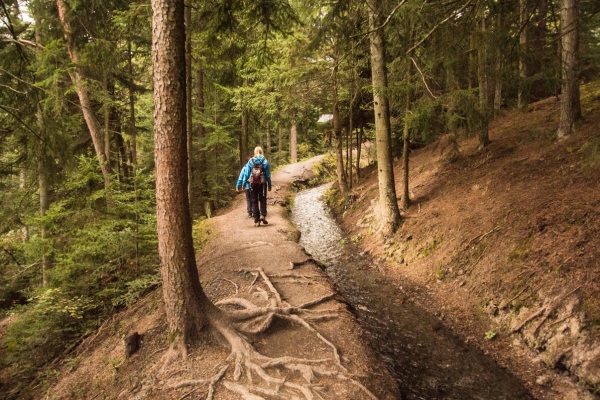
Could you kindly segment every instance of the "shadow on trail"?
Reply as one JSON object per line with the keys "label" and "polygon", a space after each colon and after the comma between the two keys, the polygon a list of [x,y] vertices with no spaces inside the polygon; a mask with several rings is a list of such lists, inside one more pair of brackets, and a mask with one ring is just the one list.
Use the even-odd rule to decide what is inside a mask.
{"label": "shadow on trail", "polygon": [[479,349],[471,348],[444,328],[438,319],[408,299],[409,295],[400,288],[393,287],[377,269],[372,268],[373,262],[370,258],[360,255],[352,244],[341,245],[343,234],[320,197],[328,185],[300,192],[296,195],[292,212],[292,221],[301,232],[300,244],[315,258],[327,265],[326,271],[335,282],[339,291],[354,309],[358,321],[370,340],[373,348],[398,382],[403,399],[533,399],[519,380],[482,353]]}

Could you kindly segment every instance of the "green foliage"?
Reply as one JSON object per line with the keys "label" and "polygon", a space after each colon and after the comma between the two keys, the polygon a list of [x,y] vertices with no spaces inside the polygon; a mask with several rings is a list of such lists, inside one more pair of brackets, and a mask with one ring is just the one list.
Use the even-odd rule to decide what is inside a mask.
{"label": "green foliage", "polygon": [[428,242],[427,242],[421,251],[421,256],[424,258],[428,257],[441,243],[441,242],[436,239],[432,240],[434,241]]}
{"label": "green foliage", "polygon": [[364,239],[365,235],[360,233],[358,234],[353,236],[351,239],[353,243],[358,243],[362,241]]}
{"label": "green foliage", "polygon": [[490,340],[494,339],[497,335],[497,332],[493,331],[495,330],[490,330],[485,333],[485,338],[486,340]]}
{"label": "green foliage", "polygon": [[336,171],[336,161],[334,153],[329,152],[324,156],[322,160],[318,162],[313,164],[312,169],[313,174],[314,172],[314,177],[311,179],[310,186],[316,186],[321,183],[333,181],[337,178]]}
{"label": "green foliage", "polygon": [[[153,176],[147,172],[134,177],[136,189],[128,182],[113,181],[110,188],[105,190],[96,157],[80,156],[68,182],[54,188],[56,200],[44,217],[26,215],[25,221],[29,228],[29,240],[24,242],[16,233],[0,237],[14,253],[15,259],[6,268],[9,273],[0,276],[0,287],[3,293],[21,292],[27,294],[26,304],[15,306],[5,313],[15,320],[8,325],[1,344],[0,365],[9,370],[9,374],[27,382],[41,371],[40,367],[59,354],[85,332],[93,329],[116,308],[133,304],[139,297],[159,284]],[[44,256],[52,262],[47,274],[49,281],[47,287],[40,286],[40,260]],[[32,265],[27,269],[14,263],[20,259]],[[43,238],[40,233],[41,226],[45,228],[47,236]],[[23,388],[19,386],[12,389],[17,393]]]}
{"label": "green foliage", "polygon": [[193,238],[194,240],[194,246],[197,253],[198,254],[202,252],[207,243],[216,238],[217,236],[212,227],[213,225],[213,221],[209,219],[201,219],[194,223],[192,227]]}

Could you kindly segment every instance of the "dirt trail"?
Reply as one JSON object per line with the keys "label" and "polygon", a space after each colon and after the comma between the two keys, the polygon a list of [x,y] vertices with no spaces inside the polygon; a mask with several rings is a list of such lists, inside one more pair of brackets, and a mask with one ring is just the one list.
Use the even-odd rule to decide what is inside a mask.
{"label": "dirt trail", "polygon": [[[400,398],[395,382],[388,372],[377,360],[360,328],[326,275],[311,259],[297,242],[298,232],[284,216],[291,182],[307,180],[311,176],[310,166],[317,158],[287,166],[272,175],[273,190],[269,192],[267,226],[253,227],[253,220],[247,217],[244,195],[237,196],[231,207],[209,221],[212,238],[198,259],[198,266],[203,287],[212,302],[229,301],[229,305],[219,305],[232,311],[231,299],[265,308],[276,303],[289,305],[292,318],[276,317],[265,332],[248,337],[261,363],[242,365],[243,374],[237,382],[234,377],[235,364],[228,358],[228,346],[209,335],[191,350],[186,361],[178,359],[165,364],[162,357],[169,346],[166,322],[160,289],[104,324],[97,333],[83,342],[80,348],[63,361],[58,374],[58,382],[47,391],[36,393],[36,398],[77,399],[205,399],[213,390],[215,400],[278,398],[277,391],[287,393],[281,398],[300,399],[368,399],[391,400]],[[137,331],[142,337],[140,350],[127,359],[124,355],[125,347],[123,339]],[[207,382],[220,371],[226,371],[214,386]],[[266,358],[283,362],[276,368],[267,366]]]}

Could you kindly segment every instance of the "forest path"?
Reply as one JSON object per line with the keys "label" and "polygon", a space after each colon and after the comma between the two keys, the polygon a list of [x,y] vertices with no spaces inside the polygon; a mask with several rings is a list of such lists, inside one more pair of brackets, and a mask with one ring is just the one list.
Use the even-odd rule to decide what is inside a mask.
{"label": "forest path", "polygon": [[268,225],[253,226],[253,219],[247,217],[244,195],[239,195],[227,211],[212,219],[212,230],[218,231],[217,239],[210,241],[198,259],[198,266],[203,286],[210,299],[216,303],[225,299],[243,298],[254,303],[264,302],[267,295],[273,295],[269,285],[259,274],[258,269],[262,268],[283,301],[294,308],[329,295],[334,297],[309,308],[316,311],[335,310],[335,317],[322,320],[309,321],[314,331],[299,323],[280,321],[273,323],[266,332],[255,337],[252,344],[259,353],[271,357],[295,357],[314,360],[332,357],[332,344],[338,350],[342,365],[357,382],[320,377],[314,382],[325,386],[325,398],[366,399],[372,397],[356,384],[365,385],[379,400],[400,398],[393,379],[385,368],[376,359],[355,319],[338,296],[329,278],[312,260],[297,242],[298,231],[285,217],[285,208],[291,184],[296,181],[306,181],[312,176],[311,165],[324,157],[319,156],[306,161],[285,166],[272,175],[273,189],[268,194]]}

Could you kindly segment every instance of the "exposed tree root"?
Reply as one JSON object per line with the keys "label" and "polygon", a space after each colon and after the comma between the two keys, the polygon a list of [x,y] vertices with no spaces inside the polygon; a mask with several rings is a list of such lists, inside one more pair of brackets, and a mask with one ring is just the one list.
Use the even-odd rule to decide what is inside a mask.
{"label": "exposed tree root", "polygon": [[[377,400],[375,395],[348,374],[348,370],[342,364],[338,349],[313,326],[310,321],[338,316],[339,308],[313,310],[309,308],[334,298],[335,294],[328,294],[297,306],[292,306],[283,300],[264,270],[260,269],[253,272],[256,278],[249,287],[268,301],[266,305],[258,305],[247,299],[240,297],[227,298],[216,303],[217,306],[226,306],[227,310],[215,308],[206,314],[211,326],[225,338],[231,347],[231,352],[225,361],[227,365],[221,367],[217,373],[208,379],[188,379],[170,380],[165,383],[164,389],[171,390],[189,386],[208,385],[208,399],[212,399],[218,384],[230,391],[237,393],[245,400],[283,399],[290,400],[319,400],[324,398],[317,392],[323,388],[323,383],[317,383],[318,379],[329,381],[345,382],[366,395],[366,398]],[[244,335],[253,335],[265,332],[276,318],[292,322],[307,330],[331,350],[330,357],[312,360],[290,356],[274,358],[266,356],[256,351]],[[163,358],[168,362],[173,359],[179,345],[174,343]],[[231,375],[227,372],[232,364],[233,368]],[[267,291],[260,288],[261,284],[267,287]]]}

